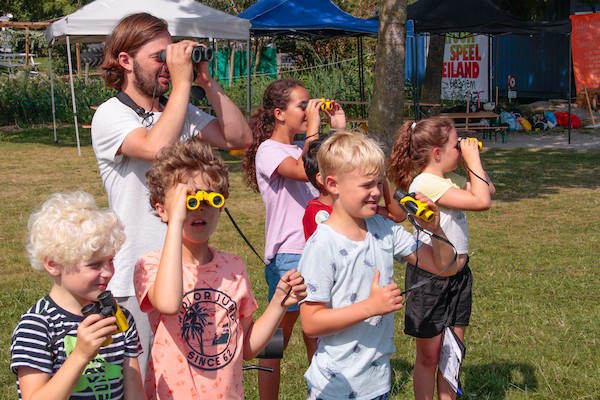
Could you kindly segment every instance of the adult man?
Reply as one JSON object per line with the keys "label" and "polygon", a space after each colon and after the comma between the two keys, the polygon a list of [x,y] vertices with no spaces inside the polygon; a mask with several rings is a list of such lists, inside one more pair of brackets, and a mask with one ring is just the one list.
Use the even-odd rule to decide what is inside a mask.
{"label": "adult man", "polygon": [[[144,352],[139,359],[143,377],[152,338],[147,316],[141,311],[136,299],[133,282],[133,271],[138,258],[147,251],[162,248],[166,228],[154,214],[149,203],[145,174],[151,163],[163,147],[197,135],[211,145],[227,149],[248,147],[251,142],[251,132],[240,110],[224,93],[221,87],[209,75],[207,62],[202,62],[196,67],[197,79],[193,82],[192,49],[199,44],[186,40],[173,44],[165,21],[146,13],[132,14],[120,21],[106,41],[103,73],[106,85],[124,93],[110,99],[100,105],[92,120],[92,141],[102,179],[109,196],[109,205],[117,214],[125,226],[126,242],[115,258],[115,274],[109,287],[119,301],[134,315]],[[216,115],[216,119],[188,103],[192,82],[202,87]],[[168,91],[170,82],[173,88],[165,105],[160,97]],[[166,64],[160,60],[159,53],[166,49]]]}

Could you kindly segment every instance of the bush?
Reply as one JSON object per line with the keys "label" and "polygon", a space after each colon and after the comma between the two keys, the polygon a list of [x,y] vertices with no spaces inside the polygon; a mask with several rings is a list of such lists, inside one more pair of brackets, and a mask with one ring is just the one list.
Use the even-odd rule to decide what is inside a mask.
{"label": "bush", "polygon": [[[0,82],[0,125],[16,125],[25,126],[36,124],[52,123],[52,103],[49,77],[43,75],[31,76],[25,71],[20,71],[15,78],[1,77]],[[87,84],[81,79],[74,78],[74,88],[76,95],[76,103],[79,123],[90,123],[93,113],[89,106],[97,105],[114,95],[114,91],[106,87],[103,81],[98,79],[88,80]],[[71,93],[69,83],[56,78],[54,84],[56,118],[57,122],[73,122]]]}
{"label": "bush", "polygon": [[[49,78],[43,74],[33,76],[22,70],[14,79],[4,76],[0,78],[0,125],[13,125],[26,126],[52,123],[51,95]],[[342,63],[301,71],[281,72],[280,78],[296,78],[304,83],[311,96],[350,101],[360,101],[357,60],[352,60]],[[74,85],[79,123],[90,124],[93,114],[89,106],[97,106],[115,94],[114,90],[106,87],[102,79],[88,79],[87,83],[81,78],[74,77]],[[73,121],[71,95],[69,83],[55,77],[54,82],[56,117],[57,122],[69,123]],[[226,93],[240,108],[245,114],[247,98],[246,78],[239,78],[230,86],[221,82]],[[252,78],[252,93],[251,104],[255,107],[261,104],[264,90],[275,78],[259,76]],[[364,73],[366,101],[369,101],[372,93],[373,81],[369,60],[367,60]],[[348,119],[360,118],[360,106],[348,105],[344,106]],[[207,105],[206,100],[202,101],[192,100],[195,105]]]}

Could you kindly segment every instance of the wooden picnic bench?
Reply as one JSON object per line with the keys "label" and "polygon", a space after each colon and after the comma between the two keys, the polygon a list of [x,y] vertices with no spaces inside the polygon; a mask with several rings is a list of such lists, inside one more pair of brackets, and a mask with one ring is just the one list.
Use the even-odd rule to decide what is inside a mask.
{"label": "wooden picnic bench", "polygon": [[500,133],[502,142],[503,144],[506,139],[506,126],[492,126],[489,124],[478,122],[469,122],[470,119],[495,119],[499,117],[499,114],[493,112],[483,111],[478,112],[452,113],[442,113],[438,116],[449,118],[453,120],[460,120],[464,118],[465,122],[454,123],[457,131],[458,132],[476,132],[481,131],[485,139],[487,135],[491,140],[491,135],[494,134],[494,140],[497,141],[497,134]]}
{"label": "wooden picnic bench", "polygon": [[[14,73],[15,68],[19,68],[29,66],[33,67],[35,69],[40,64],[34,60],[35,54],[31,53],[6,53],[0,52],[0,66],[8,69],[8,70],[11,75]],[[37,70],[32,70],[31,73],[37,73]]]}

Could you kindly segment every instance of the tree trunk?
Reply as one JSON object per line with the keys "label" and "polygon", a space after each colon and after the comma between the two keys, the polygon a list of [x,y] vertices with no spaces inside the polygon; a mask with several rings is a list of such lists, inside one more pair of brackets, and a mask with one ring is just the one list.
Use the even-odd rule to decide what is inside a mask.
{"label": "tree trunk", "polygon": [[421,102],[426,103],[439,103],[441,99],[441,90],[442,68],[445,44],[445,36],[439,35],[433,35],[430,37],[429,50],[427,58],[426,71],[421,93]]}
{"label": "tree trunk", "polygon": [[404,95],[405,32],[406,16],[406,0],[383,0],[381,7],[375,69],[374,90],[369,112],[369,132],[378,138],[383,147],[385,153],[388,155],[395,140],[395,133],[400,127],[403,117]]}

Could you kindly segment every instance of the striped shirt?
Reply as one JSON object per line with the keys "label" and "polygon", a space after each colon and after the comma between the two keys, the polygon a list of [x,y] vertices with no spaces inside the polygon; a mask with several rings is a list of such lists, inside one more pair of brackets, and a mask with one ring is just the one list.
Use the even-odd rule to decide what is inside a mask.
{"label": "striped shirt", "polygon": [[[21,318],[13,333],[11,347],[11,370],[16,374],[19,367],[28,367],[52,375],[56,373],[74,349],[77,336],[77,329],[83,317],[71,313],[58,306],[49,296],[45,296],[36,302]],[[142,352],[134,320],[130,313],[122,308],[129,324],[129,329],[125,332],[112,335],[112,344],[100,348],[99,352],[96,356],[86,367],[82,375],[74,387],[70,399],[92,399],[97,400],[120,399],[124,398],[123,376],[122,369],[125,357],[136,357]],[[17,389],[20,400],[22,396],[17,378]]]}

